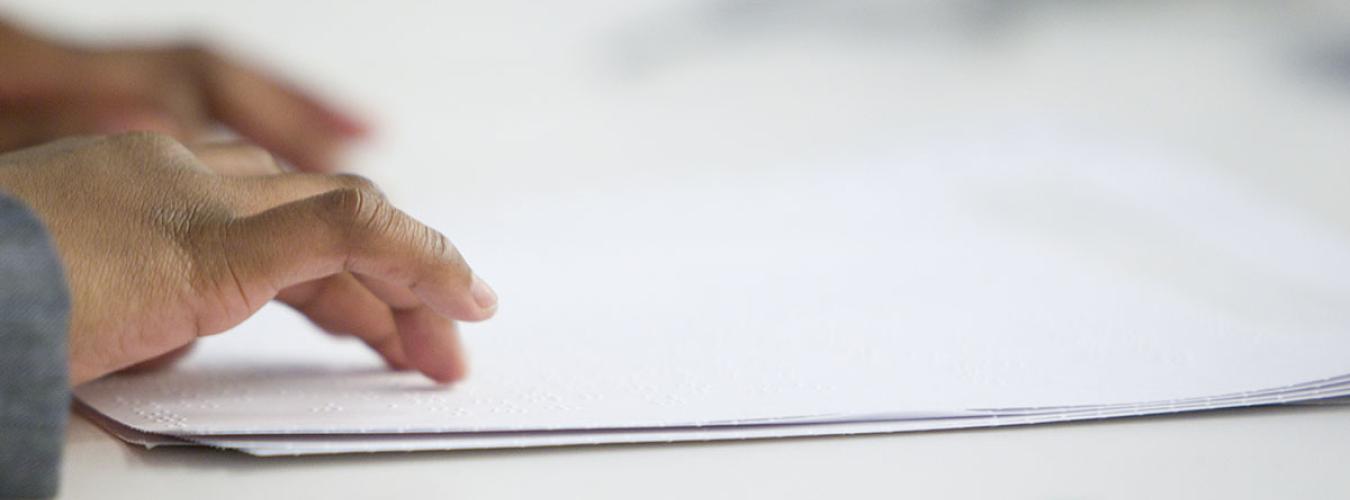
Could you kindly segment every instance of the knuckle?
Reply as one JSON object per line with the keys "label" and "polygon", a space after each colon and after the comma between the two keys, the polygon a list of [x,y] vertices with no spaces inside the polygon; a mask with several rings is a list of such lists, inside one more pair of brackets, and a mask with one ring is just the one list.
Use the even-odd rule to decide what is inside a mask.
{"label": "knuckle", "polygon": [[428,226],[419,223],[413,222],[415,234],[412,243],[416,245],[427,259],[436,266],[449,272],[459,280],[463,286],[468,286],[472,278],[472,274],[465,259],[450,239],[440,232]]}
{"label": "knuckle", "polygon": [[373,231],[379,231],[389,218],[390,207],[380,198],[360,189],[346,188],[330,192],[326,197],[326,213],[330,217],[329,221],[348,243]]}
{"label": "knuckle", "polygon": [[458,251],[458,250],[445,235],[435,230],[422,225],[422,231],[424,243],[424,248],[427,248],[433,256],[451,263],[458,264],[464,262]]}
{"label": "knuckle", "polygon": [[142,131],[134,131],[106,137],[106,141],[117,148],[125,151],[158,156],[191,155],[190,151],[181,143],[169,135],[160,132]]}
{"label": "knuckle", "polygon": [[380,198],[384,198],[384,194],[373,181],[363,176],[343,173],[345,174],[336,174],[333,178],[337,179],[338,183],[347,188],[361,191]]}
{"label": "knuckle", "polygon": [[349,249],[362,245],[365,240],[376,239],[387,241],[398,241],[400,246],[415,248],[422,259],[429,259],[458,268],[467,268],[467,264],[458,250],[445,235],[406,216],[382,197],[369,191],[353,188],[345,188],[330,192],[325,195],[328,222],[342,245]]}
{"label": "knuckle", "polygon": [[106,159],[114,160],[111,164],[121,165],[139,171],[144,171],[167,168],[187,171],[198,169],[196,157],[188,148],[170,136],[154,132],[138,131],[109,136],[101,140],[89,153]]}

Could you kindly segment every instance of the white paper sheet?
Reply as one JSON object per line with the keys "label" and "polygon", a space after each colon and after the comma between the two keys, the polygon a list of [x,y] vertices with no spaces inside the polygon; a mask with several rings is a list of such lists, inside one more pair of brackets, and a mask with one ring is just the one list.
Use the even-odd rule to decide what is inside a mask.
{"label": "white paper sheet", "polygon": [[[235,450],[257,456],[288,456],[325,454],[505,448],[689,441],[705,441],[907,432],[1052,423],[1172,413],[1274,404],[1289,398],[1297,399],[1311,396],[1307,394],[1288,393],[1275,396],[1234,400],[1131,406],[1111,409],[1095,408],[1033,414],[946,418],[924,418],[905,420],[877,420],[803,424],[782,424],[688,428],[630,429],[576,431],[533,431],[449,433],[437,434],[408,433],[404,434],[236,435],[190,436],[179,438],[143,433],[122,425],[84,407],[85,414],[98,424],[127,442],[151,448],[158,446],[202,445]],[[1332,397],[1291,404],[1347,404],[1348,399]],[[1349,389],[1343,387],[1333,391],[1316,390],[1316,395],[1345,394]]]}
{"label": "white paper sheet", "polygon": [[504,303],[497,320],[467,329],[476,368],[469,382],[438,387],[413,374],[386,373],[360,345],[331,341],[290,312],[272,306],[230,334],[206,341],[199,353],[167,374],[113,377],[78,388],[77,397],[98,411],[139,431],[174,435],[451,433],[723,426],[885,417],[896,430],[939,417],[979,416],[971,410],[1122,404],[1080,411],[1100,416],[1141,414],[1139,403],[1200,398],[1190,409],[1335,396],[1341,387],[1273,391],[1256,397],[1218,397],[1310,382],[1349,373],[1350,241],[1345,232],[1213,171],[1056,138],[1040,144],[1014,140],[980,147],[935,145],[929,154],[775,172],[717,172],[664,177],[638,173],[569,191],[505,192],[484,201],[476,220],[456,220],[455,201],[416,200],[419,215],[472,240],[465,252],[497,287]]}

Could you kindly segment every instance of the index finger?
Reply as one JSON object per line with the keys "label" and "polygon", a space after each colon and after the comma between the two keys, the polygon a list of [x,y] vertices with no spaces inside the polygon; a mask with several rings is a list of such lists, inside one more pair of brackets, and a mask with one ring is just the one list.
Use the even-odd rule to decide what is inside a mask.
{"label": "index finger", "polygon": [[479,321],[491,317],[497,309],[497,298],[491,288],[474,274],[460,253],[445,236],[399,211],[378,195],[357,189],[343,188],[285,204],[233,221],[225,227],[221,240],[229,267],[244,290],[265,287],[271,295],[288,286],[342,272],[352,272],[406,288],[419,300],[441,316],[468,321]]}

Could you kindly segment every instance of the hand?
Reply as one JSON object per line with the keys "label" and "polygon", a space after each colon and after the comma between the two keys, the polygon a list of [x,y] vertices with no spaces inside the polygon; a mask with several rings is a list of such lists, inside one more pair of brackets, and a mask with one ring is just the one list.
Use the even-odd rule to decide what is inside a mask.
{"label": "hand", "polygon": [[292,305],[324,329],[358,335],[394,367],[410,366],[443,383],[461,378],[466,371],[454,320],[476,321],[490,318],[496,310],[496,294],[475,276],[448,239],[391,206],[366,179],[346,175],[282,173],[262,149],[238,144],[189,149],[161,134],[137,133],[110,137],[73,138],[0,156],[0,189],[26,202],[45,223],[62,256],[73,301],[69,343],[71,381],[77,384],[186,346],[199,337],[222,332],[238,324],[274,298]]}
{"label": "hand", "polygon": [[74,135],[109,134],[138,130],[161,132],[191,144],[220,123],[229,126],[246,139],[263,146],[303,171],[332,171],[344,145],[366,133],[366,126],[315,98],[258,71],[206,49],[190,45],[165,47],[96,49],[67,46],[19,30],[0,21],[0,152]]}

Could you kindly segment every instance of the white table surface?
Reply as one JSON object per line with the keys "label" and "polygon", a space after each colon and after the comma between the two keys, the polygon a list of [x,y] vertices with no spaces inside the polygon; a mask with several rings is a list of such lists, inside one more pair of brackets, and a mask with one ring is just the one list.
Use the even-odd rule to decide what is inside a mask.
{"label": "white table surface", "polygon": [[[356,103],[380,124],[381,135],[355,162],[399,201],[431,195],[459,196],[470,210],[475,194],[524,182],[530,190],[599,178],[627,169],[759,168],[845,159],[952,132],[969,133],[963,124],[1049,121],[1223,171],[1349,229],[1350,89],[1343,37],[1347,11],[1335,2],[1168,2],[1065,8],[1060,2],[900,1],[781,2],[782,7],[756,9],[725,1],[441,2],[167,1],[0,0],[0,10],[43,28],[86,39],[161,38],[194,31]],[[639,445],[268,459],[205,449],[139,449],[122,444],[76,416],[69,427],[62,491],[65,498],[344,498],[348,497],[767,498],[1341,498],[1350,497],[1350,406],[1252,409],[1086,423],[953,432],[699,444]],[[524,180],[497,175],[534,162],[548,167]],[[1341,67],[1318,58],[1341,50]],[[850,8],[883,5],[869,17]],[[468,249],[474,241],[447,228]],[[754,131],[728,141],[725,131]]]}
{"label": "white table surface", "polygon": [[1350,405],[1229,410],[1195,414],[968,431],[731,442],[595,446],[460,452],[430,452],[261,459],[226,450],[161,448],[150,450],[124,445],[81,418],[71,417],[61,497],[147,500],[165,498],[764,498],[1138,499],[1143,498],[1347,498],[1350,494]]}

